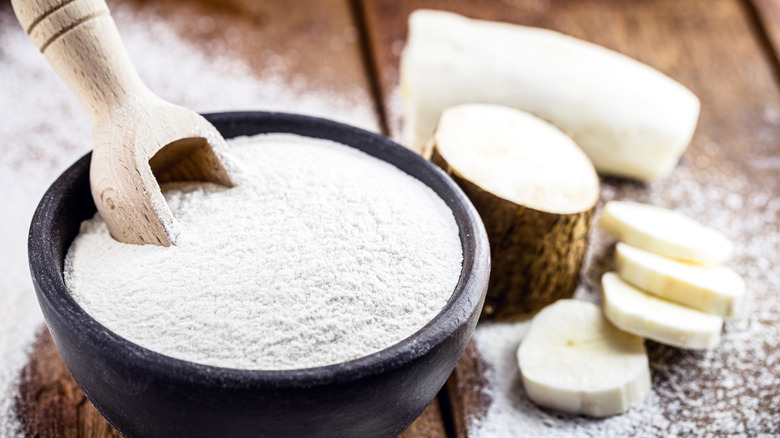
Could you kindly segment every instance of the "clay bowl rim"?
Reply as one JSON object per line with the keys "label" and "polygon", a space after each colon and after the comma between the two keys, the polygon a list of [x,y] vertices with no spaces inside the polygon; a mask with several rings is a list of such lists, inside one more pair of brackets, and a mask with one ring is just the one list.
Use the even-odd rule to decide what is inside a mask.
{"label": "clay bowl rim", "polygon": [[[295,388],[336,385],[390,372],[413,362],[452,335],[460,325],[467,323],[471,313],[480,311],[481,297],[487,281],[490,265],[489,247],[484,227],[475,208],[455,182],[437,167],[413,152],[385,137],[356,127],[321,118],[294,114],[258,111],[254,112],[228,112],[203,114],[213,123],[220,125],[227,123],[250,123],[263,127],[255,132],[308,132],[300,135],[325,138],[331,133],[341,133],[363,142],[361,147],[347,144],[389,163],[419,180],[436,192],[451,210],[458,226],[463,252],[463,264],[458,282],[446,304],[427,324],[408,337],[380,351],[341,363],[307,368],[276,370],[260,370],[229,368],[202,364],[175,358],[153,351],[127,340],[101,324],[76,303],[65,286],[62,272],[59,268],[64,262],[55,260],[52,242],[58,230],[53,226],[59,221],[54,214],[64,195],[75,188],[79,166],[92,157],[89,152],[63,172],[47,190],[34,213],[28,240],[30,269],[40,300],[44,300],[58,319],[72,328],[79,328],[90,341],[112,350],[114,358],[122,361],[124,367],[140,369],[166,378],[169,383],[212,387],[217,384],[223,389],[245,390]],[[279,130],[278,125],[294,127],[286,130]],[[414,175],[415,169],[424,175]],[[439,190],[431,184],[438,184]]]}

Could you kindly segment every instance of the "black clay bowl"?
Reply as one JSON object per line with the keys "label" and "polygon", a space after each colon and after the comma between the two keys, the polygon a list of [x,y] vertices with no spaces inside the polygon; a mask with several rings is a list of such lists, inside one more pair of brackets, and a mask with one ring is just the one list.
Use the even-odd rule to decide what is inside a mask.
{"label": "black clay bowl", "polygon": [[463,268],[457,287],[445,308],[431,322],[407,339],[374,354],[335,365],[295,370],[269,371],[240,370],[208,366],[171,358],[133,344],[102,326],[77,305],[65,287],[62,274],[64,257],[82,222],[97,211],[90,196],[88,174],[90,155],[83,157],[59,177],[44,196],[34,216],[29,235],[29,262],[38,300],[55,343],[75,379],[93,405],[121,433],[129,437],[389,437],[398,435],[425,409],[443,385],[463,351],[474,328],[484,300],[489,270],[489,247],[481,219],[465,196],[444,173],[408,150],[379,135],[331,121],[297,115],[252,112],[214,114],[206,116],[226,138],[269,132],[285,132],[333,140],[356,148],[392,164],[431,187],[452,210],[459,228],[464,256]]}

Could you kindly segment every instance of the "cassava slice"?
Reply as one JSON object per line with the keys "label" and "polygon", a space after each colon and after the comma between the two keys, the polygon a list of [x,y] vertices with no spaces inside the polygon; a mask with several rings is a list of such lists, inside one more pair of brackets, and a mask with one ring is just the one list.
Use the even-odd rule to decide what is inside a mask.
{"label": "cassava slice", "polygon": [[444,112],[434,137],[432,161],[451,175],[469,197],[482,217],[491,246],[492,264],[490,282],[483,315],[500,319],[531,313],[560,298],[571,297],[576,286],[585,251],[593,211],[599,196],[599,180],[590,161],[571,139],[552,125],[530,114],[514,109],[495,105],[469,104],[451,108]]}
{"label": "cassava slice", "polygon": [[663,299],[643,291],[626,282],[613,272],[607,272],[602,278],[604,314],[609,321],[621,330],[665,344],[685,349],[713,349],[719,344],[723,321],[721,317],[704,313]]}
{"label": "cassava slice", "polygon": [[616,248],[616,269],[621,278],[637,287],[667,300],[714,315],[733,318],[737,316],[745,293],[745,282],[734,270],[726,266],[709,267],[682,262],[654,254],[619,242]]}
{"label": "cassava slice", "polygon": [[727,261],[733,251],[733,243],[725,236],[716,230],[708,227],[678,212],[651,205],[627,201],[610,201],[605,204],[599,224],[600,228],[620,241],[644,250],[671,258],[709,266],[719,265]]}
{"label": "cassava slice", "polygon": [[481,103],[504,105],[530,112],[549,121],[568,133],[590,158],[599,172],[647,181],[662,177],[672,171],[691,139],[698,120],[700,105],[698,98],[684,86],[652,68],[626,56],[585,41],[545,29],[471,19],[444,11],[418,10],[410,15],[408,40],[401,59],[401,85],[404,108],[404,143],[418,153],[432,136],[441,113],[447,108],[460,104]]}
{"label": "cassava slice", "polygon": [[528,333],[523,340],[518,350],[518,361],[525,390],[531,400],[542,406],[566,412],[601,417],[625,412],[645,398],[650,391],[651,383],[648,359],[642,338],[621,331],[606,320],[600,308],[594,304],[575,300],[559,300],[539,312],[534,318]]}

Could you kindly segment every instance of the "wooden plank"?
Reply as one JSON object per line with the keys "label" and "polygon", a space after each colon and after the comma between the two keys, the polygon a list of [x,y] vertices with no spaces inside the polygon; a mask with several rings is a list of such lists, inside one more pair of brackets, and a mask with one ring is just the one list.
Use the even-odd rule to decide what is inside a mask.
{"label": "wooden plank", "polygon": [[118,438],[122,436],[107,424],[88,401],[71,376],[56,348],[46,327],[42,326],[36,341],[32,347],[29,363],[24,368],[20,379],[19,394],[16,401],[16,411],[22,422],[24,435],[31,437],[60,437],[64,438],[95,437],[105,437]]}
{"label": "wooden plank", "polygon": [[400,438],[447,438],[446,432],[440,406],[438,399],[434,400],[417,420],[405,431],[400,436]]}
{"label": "wooden plank", "polygon": [[[379,98],[383,107],[389,136],[397,141],[401,141],[401,132],[402,112],[400,91],[398,90],[399,78],[398,68],[400,56],[407,34],[407,27],[406,18],[411,11],[419,7],[417,2],[411,1],[390,1],[356,0],[358,12],[365,27],[370,60],[373,62],[373,69],[378,86]],[[443,1],[438,3],[436,9],[443,9],[447,3]]]}
{"label": "wooden plank", "polygon": [[488,383],[486,377],[489,367],[481,358],[472,340],[468,345],[446,385],[455,436],[459,438],[467,437],[474,421],[483,418],[485,413],[491,402],[490,398],[484,390]]}
{"label": "wooden plank", "polygon": [[[296,102],[273,102],[262,96],[258,96],[259,107],[246,109],[263,110],[279,110],[303,113],[340,120],[377,132],[381,130],[381,124],[362,52],[359,32],[349,0],[324,0],[306,3],[305,7],[281,0],[259,2],[251,0],[165,0],[161,1],[139,0],[116,1],[120,4],[159,17],[181,37],[192,42],[207,52],[213,52],[243,60],[265,86],[284,80],[276,86],[289,87],[291,92],[301,98]],[[328,101],[326,106],[314,100]]]}
{"label": "wooden plank", "polygon": [[[780,404],[760,388],[777,387],[780,383],[780,364],[771,363],[774,378],[759,382],[753,355],[777,357],[780,343],[774,334],[780,322],[780,315],[763,312],[762,307],[777,308],[779,301],[773,289],[770,265],[754,268],[759,261],[780,259],[778,244],[760,246],[753,242],[778,240],[776,218],[766,201],[780,196],[777,157],[780,152],[780,98],[773,56],[767,51],[749,5],[738,0],[654,1],[593,0],[501,1],[450,0],[365,0],[361,3],[384,106],[391,120],[391,132],[398,137],[401,117],[398,101],[398,60],[406,35],[407,14],[418,8],[446,9],[472,17],[549,28],[611,48],[649,64],[689,87],[703,101],[698,131],[676,171],[669,178],[648,186],[609,178],[603,180],[602,196],[612,199],[631,199],[665,205],[722,228],[729,227],[739,249],[732,263],[748,279],[750,312],[742,322],[727,322],[723,345],[704,359],[696,354],[649,343],[657,407],[668,425],[648,425],[638,421],[634,431],[644,436],[674,435],[668,424],[682,424],[704,431],[720,418],[712,406],[694,406],[692,400],[706,396],[707,403],[734,406],[727,414],[736,420],[716,432],[725,436],[743,433],[750,435],[779,433]],[[482,392],[489,384],[491,366],[472,348],[462,359],[447,385],[456,437],[474,436],[476,421],[485,421],[491,399]],[[594,231],[582,278],[583,296],[598,301],[600,275],[612,268],[613,242]],[[752,329],[751,334],[760,337],[750,344],[751,354],[739,350],[743,331]],[[729,388],[729,382],[740,381],[745,387]],[[750,418],[751,411],[762,419]],[[720,364],[715,370],[706,364]],[[717,214],[727,208],[729,215]]]}
{"label": "wooden plank", "polygon": [[[328,101],[340,99],[349,104],[344,113],[313,113],[320,116],[338,118],[378,132],[381,125],[373,99],[352,7],[348,0],[325,0],[293,4],[284,0],[257,2],[249,0],[200,0],[195,2],[183,0],[145,1],[141,0],[110,1],[121,33],[129,12],[148,14],[160,19],[180,36],[205,52],[214,51],[245,61],[261,84],[270,77],[281,77],[304,101],[311,96]],[[23,370],[15,409],[26,436],[45,437],[119,437],[118,433],[109,426],[86,399],[71,377],[56,349],[47,330],[43,327],[32,349],[29,362]],[[405,438],[446,436],[438,401],[435,401],[404,434]],[[221,109],[280,109],[280,102],[269,102],[268,97],[258,96],[259,107]],[[311,105],[282,102],[282,110],[307,113]],[[11,14],[10,8],[0,8],[0,13]],[[319,111],[328,110],[327,106],[313,108]],[[155,90],[164,95],[166,90]]]}

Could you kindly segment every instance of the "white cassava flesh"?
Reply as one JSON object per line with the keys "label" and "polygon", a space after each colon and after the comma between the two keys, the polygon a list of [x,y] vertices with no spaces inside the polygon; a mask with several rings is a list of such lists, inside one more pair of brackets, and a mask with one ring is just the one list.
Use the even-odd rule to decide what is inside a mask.
{"label": "white cassava flesh", "polygon": [[602,229],[620,241],[641,249],[657,254],[684,261],[711,266],[723,264],[730,256],[733,249],[733,243],[721,233],[698,222],[678,212],[651,205],[625,201],[610,201],[605,204],[599,224]]}
{"label": "white cassava flesh", "polygon": [[673,302],[715,315],[734,318],[739,312],[745,291],[745,281],[731,268],[724,266],[710,267],[681,262],[651,253],[619,242],[616,248],[616,269],[621,278],[641,289]]}
{"label": "white cassava flesh", "polygon": [[494,22],[474,20],[443,11],[419,10],[410,15],[408,40],[401,59],[401,84],[404,108],[404,143],[419,153],[432,136],[440,116],[446,108],[465,103],[489,103],[509,106],[530,112],[552,123],[568,133],[590,158],[599,172],[649,181],[670,173],[690,141],[698,119],[700,104],[698,98],[686,88],[653,68],[611,50],[549,30]]}
{"label": "white cassava flesh", "polygon": [[607,272],[602,278],[604,315],[616,326],[627,332],[665,344],[686,349],[713,349],[719,342],[723,321],[721,317],[704,313],[657,297],[640,290],[620,278],[613,272]]}
{"label": "white cassava flesh", "polygon": [[543,309],[534,317],[529,330],[518,350],[518,361],[525,390],[531,400],[536,404],[560,411],[597,417],[604,417],[625,412],[645,398],[651,387],[648,359],[642,338],[620,331],[605,319],[599,307],[589,302],[565,299],[557,301]]}
{"label": "white cassava flesh", "polygon": [[443,113],[431,143],[431,160],[452,177],[473,203],[483,220],[491,247],[491,270],[488,290],[482,316],[498,319],[511,318],[535,312],[558,299],[571,297],[576,288],[587,245],[587,238],[600,192],[598,177],[591,162],[570,138],[554,126],[535,116],[514,108],[485,104],[466,104],[449,108]]}
{"label": "white cassava flesh", "polygon": [[434,136],[434,142],[438,151],[451,167],[464,178],[493,194],[519,205],[550,213],[567,214],[579,212],[589,209],[595,205],[599,196],[599,181],[592,163],[572,139],[554,126],[529,113],[505,106],[481,104],[468,104],[449,108],[443,113]]}

